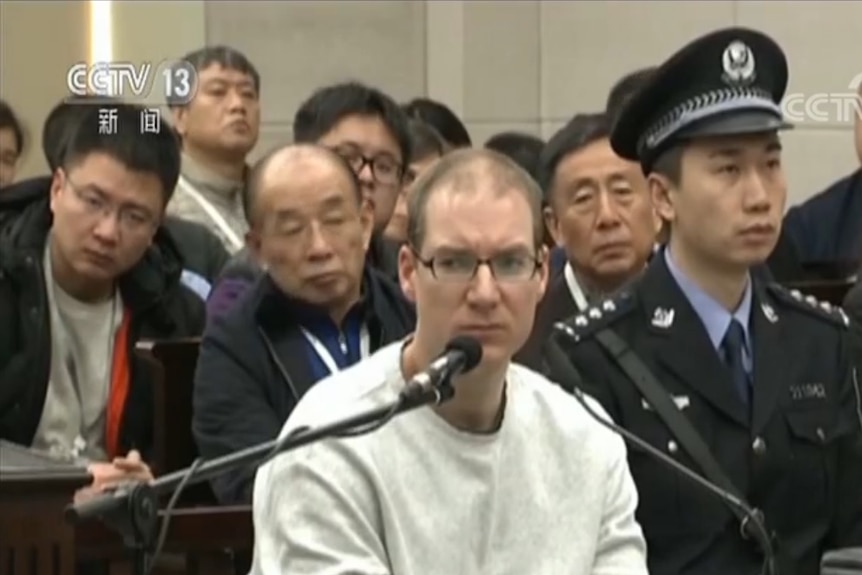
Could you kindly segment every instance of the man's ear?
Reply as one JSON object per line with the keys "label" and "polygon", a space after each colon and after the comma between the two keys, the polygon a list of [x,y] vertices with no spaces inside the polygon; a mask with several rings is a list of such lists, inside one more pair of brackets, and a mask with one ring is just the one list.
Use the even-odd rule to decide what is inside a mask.
{"label": "man's ear", "polygon": [[363,197],[360,206],[360,221],[362,228],[362,236],[364,248],[366,252],[368,251],[374,228],[374,210],[372,204],[367,198]]}
{"label": "man's ear", "polygon": [[557,218],[552,207],[547,204],[543,209],[543,216],[545,225],[552,238],[557,246],[563,246],[563,240],[560,232]]}
{"label": "man's ear", "polygon": [[50,199],[49,203],[52,213],[55,213],[56,209],[56,204],[61,196],[66,185],[66,175],[62,168],[56,168],[54,171],[50,187]]}
{"label": "man's ear", "polygon": [[175,131],[181,138],[184,137],[187,132],[187,119],[188,111],[186,106],[175,106],[170,109],[172,118],[172,124]]}
{"label": "man's ear", "polygon": [[536,306],[543,299],[547,286],[550,273],[550,252],[547,246],[544,245],[540,247],[538,254],[538,260],[541,262],[537,274],[539,281],[539,288],[536,299]]}
{"label": "man's ear", "polygon": [[262,241],[260,232],[255,225],[249,229],[245,236],[245,244],[249,254],[262,268],[263,264],[261,253]]}
{"label": "man's ear", "polygon": [[675,212],[671,191],[675,188],[667,177],[661,174],[655,173],[651,173],[647,178],[647,182],[654,211],[659,221],[670,222],[674,220]]}
{"label": "man's ear", "polygon": [[400,247],[398,258],[398,265],[399,281],[402,291],[407,299],[415,304],[416,301],[416,293],[415,286],[417,267],[416,257],[412,249],[409,245],[405,244]]}

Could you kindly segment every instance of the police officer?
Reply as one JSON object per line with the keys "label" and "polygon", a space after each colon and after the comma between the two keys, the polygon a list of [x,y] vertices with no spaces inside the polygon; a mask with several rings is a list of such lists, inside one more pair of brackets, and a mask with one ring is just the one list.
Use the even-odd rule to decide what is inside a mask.
{"label": "police officer", "polygon": [[[844,312],[766,281],[766,274],[751,273],[766,260],[778,239],[786,196],[779,133],[785,127],[779,104],[787,86],[788,69],[783,51],[772,39],[757,31],[735,28],[714,32],[692,42],[665,62],[623,111],[612,133],[612,146],[619,156],[639,161],[649,181],[651,195],[662,218],[670,225],[670,240],[639,281],[617,297],[599,303],[565,323],[568,336],[556,338],[570,361],[568,376],[554,374],[562,384],[579,387],[598,399],[615,421],[682,464],[707,476],[635,383],[646,370],[697,433],[725,477],[750,504],[762,511],[765,525],[774,536],[782,575],[818,574],[821,556],[826,549],[862,545],[862,462],[859,388],[848,352]],[[632,448],[628,457],[640,496],[638,515],[647,539],[651,575],[759,575],[765,546],[758,545],[726,504],[649,454]],[[601,334],[613,333],[621,345],[614,349]],[[633,355],[640,371],[630,369]]]}

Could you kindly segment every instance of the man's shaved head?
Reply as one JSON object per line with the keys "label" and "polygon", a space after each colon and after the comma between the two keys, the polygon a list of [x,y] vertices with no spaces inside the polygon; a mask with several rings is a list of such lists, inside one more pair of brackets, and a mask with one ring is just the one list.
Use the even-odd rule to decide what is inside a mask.
{"label": "man's shaved head", "polygon": [[294,178],[305,169],[323,164],[328,164],[342,172],[354,190],[357,201],[361,200],[361,191],[357,177],[348,164],[337,154],[326,148],[311,144],[290,144],[272,150],[255,163],[250,172],[247,189],[244,198],[244,207],[247,220],[252,227],[260,223],[258,200],[263,189],[284,178]]}
{"label": "man's shaved head", "polygon": [[466,149],[449,153],[445,156],[417,180],[408,201],[408,215],[407,232],[408,242],[416,248],[421,248],[424,232],[425,210],[431,196],[444,190],[450,193],[468,193],[477,191],[481,186],[492,186],[498,194],[519,193],[526,199],[530,209],[535,228],[535,244],[537,248],[542,245],[544,226],[541,208],[541,190],[529,174],[507,157],[494,151],[485,149]]}
{"label": "man's shaved head", "polygon": [[334,321],[339,324],[348,310],[359,297],[366,255],[373,228],[373,213],[370,203],[364,201],[356,176],[343,159],[328,149],[309,144],[286,146],[272,152],[256,164],[250,179],[250,228],[246,239],[250,250],[282,292],[293,298],[325,308],[340,318]]}

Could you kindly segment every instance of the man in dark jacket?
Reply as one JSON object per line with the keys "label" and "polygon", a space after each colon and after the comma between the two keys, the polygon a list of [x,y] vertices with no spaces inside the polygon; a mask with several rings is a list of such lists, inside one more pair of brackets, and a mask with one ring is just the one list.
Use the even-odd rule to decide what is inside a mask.
{"label": "man in dark jacket", "polygon": [[142,134],[140,107],[121,104],[87,108],[70,139],[54,177],[42,187],[18,190],[0,199],[0,422],[0,438],[45,451],[59,458],[91,462],[97,490],[123,479],[151,476],[144,462],[152,440],[153,401],[149,369],[133,353],[139,340],[199,335],[204,321],[202,301],[180,285],[181,264],[175,246],[159,225],[179,170],[179,147],[169,128]]}
{"label": "man in dark jacket", "polygon": [[[272,152],[254,167],[249,185],[250,250],[264,270],[241,299],[223,315],[210,318],[203,340],[195,378],[193,432],[201,455],[210,459],[276,438],[298,399],[316,382],[412,332],[415,322],[415,313],[397,286],[367,262],[366,255],[373,228],[373,208],[361,191],[357,175],[342,157],[325,148],[298,144]],[[250,502],[253,472],[243,468],[212,481],[215,496],[223,503]]]}

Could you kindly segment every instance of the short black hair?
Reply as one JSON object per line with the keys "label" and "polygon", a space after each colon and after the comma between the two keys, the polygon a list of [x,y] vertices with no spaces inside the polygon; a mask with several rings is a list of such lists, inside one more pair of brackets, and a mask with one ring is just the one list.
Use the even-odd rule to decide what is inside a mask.
{"label": "short black hair", "polygon": [[294,116],[293,125],[293,138],[295,143],[316,143],[346,117],[353,116],[372,116],[380,119],[394,138],[400,150],[402,164],[408,163],[412,157],[406,117],[393,99],[382,91],[355,81],[351,81],[327,86],[317,90],[300,106]]}
{"label": "short black hair", "polygon": [[611,89],[608,96],[606,104],[606,112],[612,120],[617,117],[625,105],[649,80],[658,68],[654,66],[639,69],[629,73],[618,80]]}
{"label": "short black hair", "polygon": [[[238,50],[229,46],[218,45],[216,46],[207,46],[191,52],[182,57],[181,62],[191,64],[198,73],[208,68],[213,64],[217,64],[226,69],[240,72],[251,77],[256,93],[260,95],[261,81],[260,75],[256,68],[246,56]],[[179,107],[190,103],[186,101],[173,101],[169,98],[167,104],[172,107]]]}
{"label": "short black hair", "polygon": [[604,113],[577,114],[562,128],[552,136],[541,152],[539,163],[539,181],[547,200],[554,183],[557,168],[564,158],[586,146],[596,141],[610,137],[611,123],[609,116]]}
{"label": "short black hair", "polygon": [[408,119],[408,132],[410,137],[411,151],[411,155],[410,162],[420,161],[433,156],[443,156],[445,144],[442,138],[433,127],[426,123],[415,119]]}
{"label": "short black hair", "polygon": [[16,146],[16,157],[20,157],[23,152],[24,146],[24,131],[21,123],[10,105],[5,101],[0,98],[0,129],[11,129],[15,138]]}
{"label": "short black hair", "polygon": [[506,156],[493,150],[483,149],[463,149],[454,151],[446,155],[419,178],[407,200],[407,241],[416,251],[421,250],[425,235],[425,214],[427,206],[433,194],[443,189],[450,189],[457,192],[471,191],[475,188],[478,176],[488,176],[493,179],[493,184],[500,193],[515,191],[520,192],[527,201],[533,222],[533,236],[534,246],[537,250],[543,245],[545,229],[542,211],[542,193],[535,181],[526,171]]}
{"label": "short black hair", "polygon": [[401,106],[408,117],[420,120],[432,126],[450,146],[456,148],[471,147],[472,143],[469,133],[461,120],[449,107],[438,101],[427,98],[416,98]]}
{"label": "short black hair", "polygon": [[274,148],[261,157],[251,168],[248,175],[246,191],[242,196],[243,207],[247,223],[253,228],[257,220],[257,215],[254,209],[264,177],[274,157],[289,149],[305,147],[319,150],[321,154],[329,159],[346,174],[354,190],[357,201],[362,202],[362,188],[358,176],[345,159],[327,148],[311,144],[285,144]]}
{"label": "short black hair", "polygon": [[672,184],[679,185],[681,177],[682,163],[682,157],[685,146],[685,142],[679,142],[672,145],[660,153],[656,160],[652,163],[652,167],[646,171],[645,175],[651,172],[661,174],[668,178]]}
{"label": "short black hair", "polygon": [[70,103],[65,98],[52,108],[43,124],[41,144],[43,153],[49,168],[52,172],[61,165],[64,149],[76,126],[90,106],[81,104],[82,100],[91,99],[101,104],[116,104],[122,101],[118,99],[91,95],[76,98],[77,103]]}
{"label": "short black hair", "polygon": [[[60,164],[66,171],[93,153],[105,153],[132,171],[155,174],[159,179],[163,188],[164,206],[170,201],[180,174],[180,149],[179,142],[172,128],[164,121],[159,121],[157,126],[149,126],[144,122],[145,114],[152,112],[141,106],[124,103],[114,104],[80,105],[84,110],[73,128],[68,140],[62,151]],[[110,120],[110,126],[106,125],[106,118]]]}
{"label": "short black hair", "polygon": [[541,139],[531,134],[509,131],[495,134],[486,141],[484,147],[499,152],[513,160],[535,179],[537,180],[540,155],[546,143]]}

